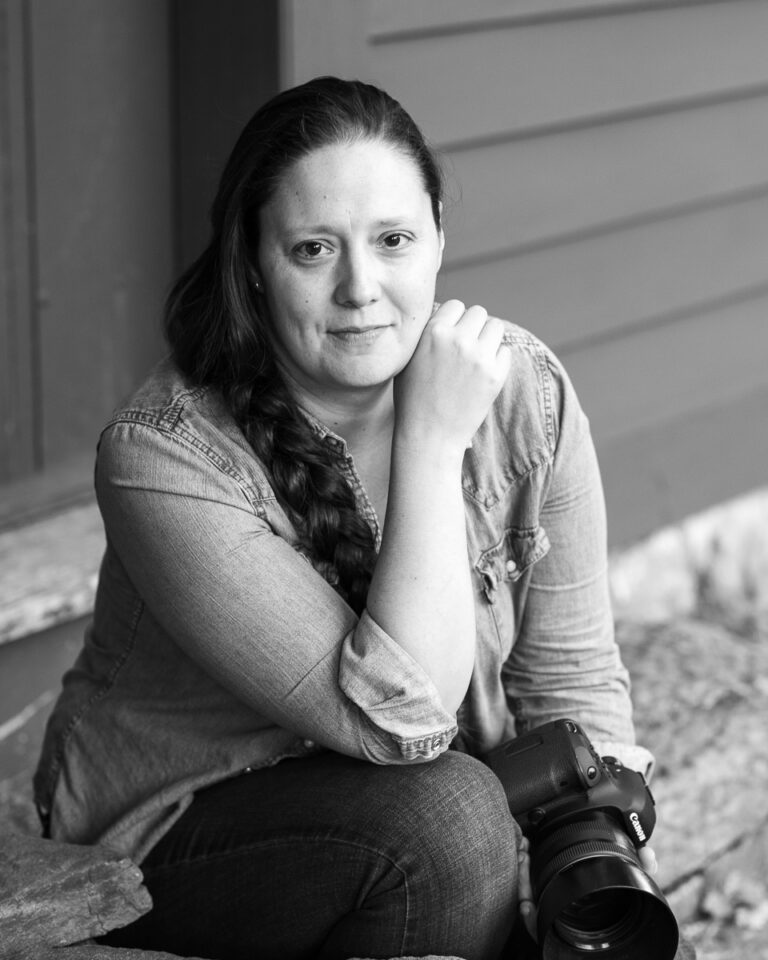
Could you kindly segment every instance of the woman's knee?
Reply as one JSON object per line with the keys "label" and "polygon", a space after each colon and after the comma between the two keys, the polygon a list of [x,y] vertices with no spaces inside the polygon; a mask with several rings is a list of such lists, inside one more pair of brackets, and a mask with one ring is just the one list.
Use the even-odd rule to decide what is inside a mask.
{"label": "woman's knee", "polygon": [[502,786],[494,774],[479,761],[465,754],[449,751],[437,759],[416,769],[403,770],[403,786],[399,799],[397,816],[404,827],[403,842],[414,854],[413,870],[426,871],[435,882],[445,889],[473,889],[480,898],[512,899],[516,890],[520,833],[519,827],[510,814]]}

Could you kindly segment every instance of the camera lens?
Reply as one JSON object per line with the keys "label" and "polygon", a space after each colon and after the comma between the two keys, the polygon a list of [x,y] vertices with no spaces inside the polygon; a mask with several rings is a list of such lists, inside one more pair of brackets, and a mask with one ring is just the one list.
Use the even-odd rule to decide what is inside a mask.
{"label": "camera lens", "polygon": [[638,960],[653,956],[655,960],[672,960],[677,948],[678,934],[676,921],[663,895],[653,880],[643,870],[633,844],[618,824],[605,811],[588,811],[564,824],[557,825],[537,837],[531,851],[531,877],[538,908],[538,933],[544,960],[574,960],[597,954],[604,960]]}
{"label": "camera lens", "polygon": [[567,944],[583,952],[604,951],[622,945],[635,935],[643,913],[640,900],[630,891],[619,889],[609,889],[585,895],[567,906],[554,922],[554,928],[560,938]]}

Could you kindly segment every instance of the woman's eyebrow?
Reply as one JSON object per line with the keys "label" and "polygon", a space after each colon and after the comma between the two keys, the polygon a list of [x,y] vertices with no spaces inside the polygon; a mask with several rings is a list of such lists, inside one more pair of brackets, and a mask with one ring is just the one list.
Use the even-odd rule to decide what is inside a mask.
{"label": "woman's eyebrow", "polygon": [[393,227],[411,222],[414,218],[413,215],[404,214],[397,216],[388,218],[377,221],[376,226],[383,227]]}
{"label": "woman's eyebrow", "polygon": [[[343,227],[335,226],[329,223],[297,223],[286,223],[286,233],[292,236],[300,236],[330,234],[335,235],[343,231]],[[403,214],[398,216],[391,216],[374,221],[372,225],[375,229],[387,229],[396,228],[411,223],[414,219],[412,215]]]}

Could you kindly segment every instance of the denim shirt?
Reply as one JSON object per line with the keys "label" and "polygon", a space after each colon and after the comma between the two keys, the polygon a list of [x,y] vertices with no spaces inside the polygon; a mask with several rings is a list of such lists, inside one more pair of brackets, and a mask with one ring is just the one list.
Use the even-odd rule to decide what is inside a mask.
{"label": "denim shirt", "polygon": [[[634,742],[627,677],[615,643],[607,585],[604,501],[589,426],[566,374],[554,356],[532,335],[510,324],[505,340],[514,357],[508,380],[464,457],[463,479],[468,555],[475,595],[476,659],[469,688],[457,717],[446,711],[431,679],[366,611],[358,617],[332,586],[333,574],[308,553],[270,484],[270,478],[215,390],[188,384],[167,360],[107,425],[100,439],[95,486],[107,536],[92,622],[50,719],[35,782],[37,805],[55,840],[107,844],[140,862],[203,786],[325,748],[380,764],[426,762],[452,745],[479,754],[536,724],[567,715],[581,722],[600,752],[618,755],[628,766],[645,771],[652,757]],[[307,422],[327,446],[356,495],[358,508],[380,540],[379,523],[343,440],[307,414]]]}

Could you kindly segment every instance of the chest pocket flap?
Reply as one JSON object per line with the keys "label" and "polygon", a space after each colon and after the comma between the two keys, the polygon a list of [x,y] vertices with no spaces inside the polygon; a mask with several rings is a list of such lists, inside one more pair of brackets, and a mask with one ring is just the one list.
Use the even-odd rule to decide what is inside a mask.
{"label": "chest pocket flap", "polygon": [[486,597],[491,604],[495,602],[497,592],[502,585],[519,580],[532,565],[546,555],[551,547],[546,532],[542,527],[525,529],[511,528],[506,531],[501,541],[481,554],[475,566],[482,579],[483,587]]}

